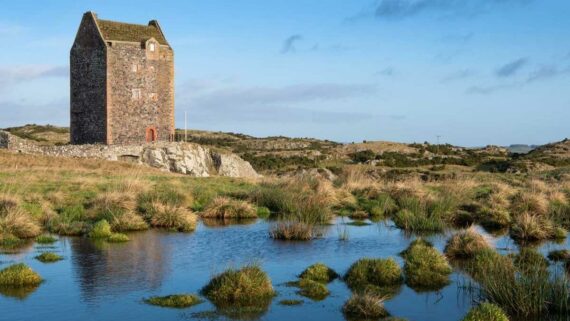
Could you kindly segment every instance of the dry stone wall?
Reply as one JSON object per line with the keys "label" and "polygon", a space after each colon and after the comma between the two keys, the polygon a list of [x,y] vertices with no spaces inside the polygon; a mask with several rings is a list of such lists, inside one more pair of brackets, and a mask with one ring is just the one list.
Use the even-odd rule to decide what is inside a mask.
{"label": "dry stone wall", "polygon": [[255,178],[259,176],[248,162],[233,154],[215,151],[197,144],[187,143],[171,143],[167,142],[142,145],[69,145],[51,146],[39,145],[32,141],[16,137],[4,131],[0,131],[0,147],[16,152],[28,154],[37,154],[60,157],[94,158],[115,161],[123,161],[152,167],[167,171],[179,173],[197,177],[222,176]]}

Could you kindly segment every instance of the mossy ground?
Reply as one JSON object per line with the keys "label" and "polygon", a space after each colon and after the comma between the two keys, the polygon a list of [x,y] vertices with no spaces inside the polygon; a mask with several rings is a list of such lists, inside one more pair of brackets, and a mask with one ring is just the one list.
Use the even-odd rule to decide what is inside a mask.
{"label": "mossy ground", "polygon": [[197,295],[191,294],[175,294],[177,295],[159,296],[151,297],[143,300],[146,304],[154,305],[163,307],[178,308],[185,308],[193,306],[199,304],[203,302]]}

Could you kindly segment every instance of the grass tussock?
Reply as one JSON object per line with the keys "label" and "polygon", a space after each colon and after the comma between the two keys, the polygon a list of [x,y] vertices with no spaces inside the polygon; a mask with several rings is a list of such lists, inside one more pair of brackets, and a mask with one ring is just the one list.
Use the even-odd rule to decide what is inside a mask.
{"label": "grass tussock", "polygon": [[475,229],[471,228],[455,234],[448,241],[445,248],[444,252],[448,258],[466,259],[474,257],[475,254],[482,250],[490,248],[490,245],[486,238],[480,234],[475,230]]}
{"label": "grass tussock", "polygon": [[537,241],[549,239],[554,239],[556,236],[556,229],[553,223],[547,218],[543,216],[528,214],[530,213],[524,213],[515,218],[510,230],[510,234],[512,238],[518,241]]}
{"label": "grass tussock", "polygon": [[197,295],[193,294],[175,294],[177,295],[160,296],[156,296],[145,299],[144,298],[144,302],[148,304],[162,307],[177,308],[185,308],[193,306],[199,304],[203,302]]}
{"label": "grass tussock", "polygon": [[108,237],[107,242],[114,243],[122,243],[127,242],[131,239],[125,234],[121,233],[113,233]]}
{"label": "grass tussock", "polygon": [[88,235],[90,238],[97,239],[105,239],[109,238],[112,234],[111,225],[104,219],[97,222],[92,226],[91,230]]}
{"label": "grass tussock", "polygon": [[45,252],[41,254],[34,258],[43,263],[52,263],[57,262],[64,259],[63,258],[63,257],[55,253],[51,252]]}
{"label": "grass tussock", "polygon": [[240,269],[229,269],[222,273],[216,276],[202,289],[202,293],[209,299],[219,308],[265,308],[269,305],[276,293],[273,288],[271,281],[267,274],[257,266],[247,266]]}
{"label": "grass tussock", "polygon": [[355,293],[344,305],[342,310],[346,317],[350,319],[376,320],[382,318],[387,317],[388,313],[384,307],[384,297],[371,293]]}
{"label": "grass tussock", "polygon": [[205,218],[238,219],[257,218],[257,212],[253,205],[245,201],[232,199],[227,197],[217,197],[211,201],[200,215]]}
{"label": "grass tussock", "polygon": [[468,313],[461,321],[509,321],[508,317],[503,310],[499,307],[493,304],[489,303],[483,303],[478,306],[471,309]]}
{"label": "grass tussock", "polygon": [[318,237],[315,227],[309,224],[303,222],[291,221],[280,221],[271,225],[269,234],[271,238],[278,240],[282,240],[303,241],[311,240]]}
{"label": "grass tussock", "polygon": [[328,283],[334,280],[339,276],[334,270],[322,263],[317,263],[310,266],[301,273],[299,277],[302,279],[306,279],[318,282],[324,283]]}
{"label": "grass tussock", "polygon": [[197,216],[188,209],[174,205],[160,203],[155,201],[151,206],[152,209],[149,220],[152,227],[162,228],[182,232],[190,232],[195,230],[197,223]]}
{"label": "grass tussock", "polygon": [[416,291],[434,291],[442,288],[449,284],[449,279],[452,269],[444,255],[428,243],[427,242],[415,240],[402,255],[405,260],[404,270],[405,274],[406,284]]}
{"label": "grass tussock", "polygon": [[41,227],[37,221],[26,211],[21,207],[19,199],[13,196],[6,194],[0,194],[0,234],[9,235],[22,239],[33,238],[41,234]]}
{"label": "grass tussock", "polygon": [[306,297],[314,301],[321,301],[325,299],[330,293],[326,285],[320,282],[314,281],[309,279],[305,279],[301,278],[297,283],[299,289],[298,294],[302,296]]}
{"label": "grass tussock", "polygon": [[35,241],[39,244],[52,244],[56,242],[57,242],[57,238],[54,237],[50,235],[41,235],[37,237],[36,237]]}
{"label": "grass tussock", "polygon": [[0,271],[0,286],[12,287],[16,287],[37,286],[43,281],[41,277],[29,267],[22,263],[18,264],[12,265]]}
{"label": "grass tussock", "polygon": [[386,289],[391,289],[400,285],[403,281],[402,270],[395,260],[391,258],[387,259],[375,259],[365,258],[357,261],[351,266],[344,277],[344,280],[351,289],[361,291],[364,289],[376,289],[380,292],[394,292],[392,291],[383,291]]}

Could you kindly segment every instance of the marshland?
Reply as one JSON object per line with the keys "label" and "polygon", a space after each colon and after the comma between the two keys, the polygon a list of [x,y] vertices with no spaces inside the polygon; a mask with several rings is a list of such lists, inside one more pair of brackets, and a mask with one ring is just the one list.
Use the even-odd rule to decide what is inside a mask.
{"label": "marshland", "polygon": [[[567,320],[570,313],[570,243],[567,238],[570,227],[570,172],[565,165],[543,165],[536,155],[518,156],[504,153],[500,162],[520,169],[520,163],[535,169],[521,171],[497,170],[497,157],[464,151],[438,159],[397,165],[384,162],[380,151],[346,152],[345,158],[313,160],[314,171],[303,162],[291,169],[291,160],[273,168],[255,166],[264,176],[253,180],[227,177],[195,178],[120,162],[24,155],[0,150],[0,299],[3,317],[10,320],[36,320],[40,314],[58,315],[59,320],[96,319],[182,320],[186,319],[253,320],[288,320],[308,316],[317,320],[512,320]],[[434,147],[408,145],[428,151]],[[476,158],[477,164],[460,164]]]}

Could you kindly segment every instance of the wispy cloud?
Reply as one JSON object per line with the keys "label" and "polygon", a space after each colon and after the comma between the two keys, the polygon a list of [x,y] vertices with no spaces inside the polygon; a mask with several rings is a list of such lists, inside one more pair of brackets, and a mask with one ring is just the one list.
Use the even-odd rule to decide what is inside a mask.
{"label": "wispy cloud", "polygon": [[527,58],[520,58],[505,64],[499,67],[495,72],[496,76],[501,77],[509,77],[513,76],[529,63]]}
{"label": "wispy cloud", "polygon": [[383,76],[390,77],[395,75],[395,69],[392,67],[388,67],[374,73],[375,76]]}
{"label": "wispy cloud", "polygon": [[507,89],[521,88],[536,82],[550,79],[558,77],[570,75],[570,67],[566,68],[562,68],[552,65],[544,65],[539,67],[535,70],[527,75],[526,79],[519,81],[506,84],[502,84],[485,86],[474,86],[467,89],[466,92],[470,94],[490,94],[499,91]]}
{"label": "wispy cloud", "polygon": [[[427,13],[434,13],[440,15],[450,15],[471,16],[492,10],[500,6],[505,7],[515,5],[522,5],[530,2],[534,0],[380,0],[373,8],[372,15],[380,19],[400,20],[406,18]],[[350,21],[367,15],[360,12],[356,17],[349,18]]]}
{"label": "wispy cloud", "polygon": [[8,67],[0,67],[0,90],[5,89],[10,86],[24,82],[49,77],[67,77],[69,74],[69,70],[67,66],[53,66],[31,65],[24,65],[26,66]]}
{"label": "wispy cloud", "polygon": [[296,51],[296,46],[295,48],[296,43],[302,40],[303,39],[302,35],[298,34],[297,34],[289,36],[284,42],[281,51],[284,54],[294,52]]}
{"label": "wispy cloud", "polygon": [[452,82],[469,78],[474,76],[475,72],[469,69],[464,69],[449,74],[441,79],[440,83],[448,83]]}

